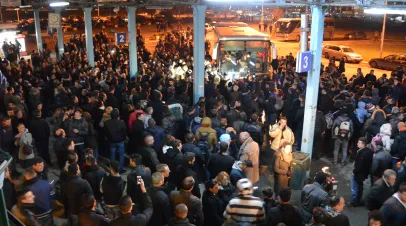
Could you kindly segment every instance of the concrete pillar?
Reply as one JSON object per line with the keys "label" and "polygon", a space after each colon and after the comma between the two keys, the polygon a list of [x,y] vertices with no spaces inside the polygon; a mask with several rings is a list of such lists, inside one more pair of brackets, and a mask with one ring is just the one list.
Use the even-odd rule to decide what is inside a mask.
{"label": "concrete pillar", "polygon": [[40,24],[40,19],[39,14],[40,10],[38,9],[33,9],[34,15],[35,29],[36,37],[38,52],[42,55],[43,48],[42,41],[41,31]]}
{"label": "concrete pillar", "polygon": [[92,18],[91,14],[92,8],[88,7],[90,8],[84,8],[84,18],[85,26],[86,46],[86,51],[89,63],[93,68],[94,66],[94,53],[92,27]]}
{"label": "concrete pillar", "polygon": [[193,97],[194,103],[197,103],[200,97],[204,96],[204,77],[205,73],[204,68],[204,60],[205,50],[204,46],[205,40],[205,11],[208,6],[202,5],[193,5],[194,21],[193,33],[194,43],[193,54],[194,58],[193,79],[193,93],[194,91]]}
{"label": "concrete pillar", "polygon": [[137,35],[136,30],[137,32],[136,25],[136,7],[132,6],[128,6],[130,7],[127,7],[128,17],[128,31],[129,51],[129,58],[130,64],[129,62],[130,70],[130,78],[134,78],[134,77],[138,76],[138,72],[137,53]]}
{"label": "concrete pillar", "polygon": [[[317,108],[319,86],[320,74],[321,63],[322,47],[324,28],[324,11],[322,6],[311,6],[312,13],[311,32],[310,50],[312,54],[312,58],[311,69],[308,73],[307,81],[305,109],[303,130],[301,151],[312,155],[315,123]],[[309,171],[307,175],[309,177]]]}
{"label": "concrete pillar", "polygon": [[64,38],[63,31],[61,21],[62,21],[61,14],[61,9],[56,9],[55,12],[57,15],[58,13],[60,18],[59,23],[57,30],[58,48],[58,52],[57,59],[60,59],[61,57],[64,53],[64,41],[63,36]]}

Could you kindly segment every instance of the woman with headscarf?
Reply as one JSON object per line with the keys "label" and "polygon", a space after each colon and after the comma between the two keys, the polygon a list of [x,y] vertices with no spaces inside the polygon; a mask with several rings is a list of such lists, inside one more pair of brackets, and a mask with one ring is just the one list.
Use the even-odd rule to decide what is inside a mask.
{"label": "woman with headscarf", "polygon": [[281,144],[279,149],[276,153],[274,171],[275,179],[275,183],[274,187],[275,197],[277,197],[279,192],[281,188],[290,186],[289,185],[289,180],[293,173],[292,162],[292,145],[287,141],[283,141]]}

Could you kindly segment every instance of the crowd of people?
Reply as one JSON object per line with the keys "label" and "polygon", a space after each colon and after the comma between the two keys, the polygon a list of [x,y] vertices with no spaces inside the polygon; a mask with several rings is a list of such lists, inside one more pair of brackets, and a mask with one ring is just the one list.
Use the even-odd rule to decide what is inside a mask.
{"label": "crowd of people", "polygon": [[[232,81],[216,80],[210,69],[218,66],[206,56],[206,69],[205,95],[193,104],[193,47],[192,32],[190,28],[185,32],[168,32],[158,43],[153,54],[145,48],[143,37],[138,32],[137,43],[139,71],[135,80],[129,77],[129,52],[125,47],[116,45],[102,32],[94,36],[95,67],[89,65],[82,36],[73,36],[65,45],[65,55],[56,63],[51,63],[48,56],[32,51],[31,60],[21,59],[18,63],[2,59],[0,69],[10,85],[2,92],[0,142],[2,150],[10,154],[14,159],[6,173],[4,189],[7,206],[18,219],[30,226],[46,226],[55,224],[54,218],[66,218],[69,225],[132,225],[169,226],[202,225],[213,226],[228,225],[347,226],[350,220],[341,212],[346,204],[342,196],[328,194],[328,175],[322,171],[317,173],[312,184],[306,185],[302,190],[300,207],[290,204],[292,192],[288,185],[294,173],[293,152],[300,151],[304,121],[306,75],[294,73],[295,58],[291,55],[272,60],[273,73],[268,77],[250,76]],[[357,207],[362,205],[363,182],[370,176],[372,187],[365,200],[365,204],[370,211],[368,222],[370,226],[406,226],[406,127],[404,115],[406,102],[406,73],[399,69],[377,79],[373,70],[364,76],[360,68],[355,76],[347,80],[344,62],[338,65],[333,58],[327,67],[321,69],[319,102],[316,120],[312,158],[317,161],[321,156],[331,157],[335,167],[354,162],[351,186],[352,194],[350,206]],[[59,180],[48,181],[47,169],[51,167],[60,170]],[[258,187],[261,174],[269,178],[273,177],[273,187]]]}

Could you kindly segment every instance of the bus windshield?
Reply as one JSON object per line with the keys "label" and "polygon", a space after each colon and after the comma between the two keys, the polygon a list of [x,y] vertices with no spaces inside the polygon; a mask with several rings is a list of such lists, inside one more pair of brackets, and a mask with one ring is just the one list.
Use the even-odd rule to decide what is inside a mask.
{"label": "bus windshield", "polygon": [[295,20],[291,20],[293,21],[281,21],[277,23],[276,32],[277,33],[290,33],[297,27],[300,22],[301,21]]}
{"label": "bus windshield", "polygon": [[220,55],[221,73],[235,72],[244,73],[264,72],[266,70],[266,66],[268,57],[268,53],[270,45],[269,41],[220,41]]}

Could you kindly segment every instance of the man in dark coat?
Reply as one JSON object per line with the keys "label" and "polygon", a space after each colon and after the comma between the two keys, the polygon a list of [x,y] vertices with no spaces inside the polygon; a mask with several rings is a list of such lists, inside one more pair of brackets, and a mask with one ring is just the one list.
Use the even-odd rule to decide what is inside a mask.
{"label": "man in dark coat", "polygon": [[164,132],[163,128],[159,126],[157,126],[155,121],[153,118],[149,118],[151,119],[148,119],[148,126],[146,130],[147,133],[151,134],[154,138],[154,142],[153,146],[154,150],[158,150],[163,146],[164,136],[165,135]]}
{"label": "man in dark coat", "polygon": [[[196,172],[193,171],[193,167],[195,162],[195,154],[190,152],[188,152],[183,155],[183,163],[182,165],[177,167],[176,171],[177,179],[178,184],[177,185],[179,189],[181,189],[184,178],[191,176],[196,182],[197,180],[197,176]],[[201,197],[201,194],[199,186],[194,186],[194,187],[191,193],[197,197]]]}
{"label": "man in dark coat", "polygon": [[130,196],[127,195],[122,197],[119,202],[119,207],[121,211],[121,216],[111,221],[110,226],[124,226],[129,225],[146,226],[148,223],[153,213],[153,206],[150,198],[146,191],[146,189],[143,180],[141,179],[138,186],[140,187],[142,192],[142,196],[141,203],[143,203],[142,207],[142,211],[136,215],[132,214],[133,202]]}
{"label": "man in dark coat", "polygon": [[225,218],[224,220],[223,214],[227,204],[225,203],[219,198],[218,193],[219,189],[219,185],[217,181],[213,179],[206,181],[206,189],[203,195],[202,201],[203,205],[203,212],[205,217],[204,221],[204,225],[207,226],[222,226],[224,222]]}
{"label": "man in dark coat", "polygon": [[31,122],[30,127],[30,131],[35,141],[35,145],[39,155],[48,163],[46,164],[52,165],[51,163],[49,151],[49,146],[50,128],[46,120],[41,118],[43,116],[42,115],[41,111],[37,110],[35,112],[35,117]]}
{"label": "man in dark coat", "polygon": [[169,197],[165,192],[164,187],[161,186],[164,184],[164,177],[161,172],[157,172],[152,175],[152,186],[146,189],[151,199],[153,206],[153,214],[150,221],[149,220],[148,226],[165,225],[169,222],[173,215],[172,208]]}
{"label": "man in dark coat", "polygon": [[231,172],[232,167],[234,163],[235,159],[227,154],[228,148],[228,144],[225,142],[221,142],[220,145],[220,152],[215,154],[211,155],[208,163],[208,169],[210,174],[210,178],[215,178],[220,172],[224,171],[230,174]]}
{"label": "man in dark coat", "polygon": [[175,217],[171,219],[170,224],[169,222],[168,226],[196,226],[193,224],[189,223],[189,219],[187,218],[188,214],[188,207],[184,204],[179,204],[173,209],[175,209],[174,211]]}
{"label": "man in dark coat", "polygon": [[187,177],[182,181],[182,186],[180,191],[172,191],[170,195],[171,202],[173,207],[175,208],[180,204],[185,204],[189,210],[187,216],[189,220],[189,222],[195,224],[196,226],[200,226],[203,224],[204,218],[203,212],[202,201],[197,197],[192,194],[193,187],[195,186],[195,180],[191,177]]}
{"label": "man in dark coat", "polygon": [[79,159],[79,163],[82,164],[84,156],[83,157],[84,151],[84,140],[85,138],[88,134],[88,125],[86,121],[82,116],[82,110],[80,109],[76,109],[74,113],[74,117],[71,118],[67,123],[66,128],[64,128],[65,132],[67,133],[67,137],[73,140],[75,144],[75,150],[78,154]]}
{"label": "man in dark coat", "polygon": [[324,222],[325,226],[350,226],[350,223],[348,217],[342,213],[343,210],[345,205],[345,201],[343,197],[341,196],[332,196],[330,199],[330,205],[327,210],[327,216]]}
{"label": "man in dark coat", "polygon": [[279,192],[278,198],[279,200],[279,205],[270,209],[267,213],[266,216],[266,225],[271,226],[276,226],[280,224],[280,223],[284,223],[287,226],[300,226],[302,222],[302,219],[299,208],[290,204],[289,203],[289,202],[291,198],[291,189],[287,187],[283,187]]}
{"label": "man in dark coat", "polygon": [[402,226],[406,225],[406,182],[404,182],[399,186],[399,191],[387,200],[386,201],[380,209],[380,212],[384,215],[385,219],[386,225],[395,226]]}
{"label": "man in dark coat", "polygon": [[81,179],[80,174],[79,166],[76,164],[72,164],[68,166],[68,172],[69,178],[62,184],[60,194],[62,203],[65,207],[65,209],[68,213],[68,221],[76,225],[78,221],[78,215],[80,211],[81,203],[81,198],[83,194],[88,193],[93,193],[93,192],[89,184],[86,180]]}
{"label": "man in dark coat", "polygon": [[119,107],[119,102],[117,98],[115,97],[114,92],[115,94],[115,90],[114,86],[110,86],[109,89],[109,93],[107,95],[107,99],[106,106],[111,106],[113,108],[119,108],[120,106]]}
{"label": "man in dark coat", "polygon": [[375,182],[375,185],[371,188],[369,193],[366,198],[366,206],[369,211],[378,210],[382,207],[383,203],[390,197],[393,195],[394,191],[393,186],[395,185],[396,177],[396,172],[390,169],[386,169],[384,173],[382,179],[379,180]]}
{"label": "man in dark coat", "polygon": [[145,129],[143,121],[144,121],[145,115],[144,113],[140,113],[136,115],[136,119],[132,125],[132,132],[128,146],[128,152],[130,153],[134,153],[143,145],[143,141]]}
{"label": "man in dark coat", "polygon": [[84,179],[88,182],[92,189],[94,193],[94,198],[95,196],[96,200],[100,201],[102,200],[102,196],[100,191],[100,187],[102,179],[106,176],[106,172],[100,167],[97,164],[96,158],[92,156],[88,156],[85,160],[85,163],[83,175],[83,179]]}
{"label": "man in dark coat", "polygon": [[185,137],[186,143],[182,145],[182,152],[183,154],[189,152],[194,153],[196,161],[194,165],[194,171],[196,172],[198,179],[199,183],[201,181],[205,181],[205,173],[206,175],[205,167],[206,161],[209,159],[205,159],[205,153],[202,153],[202,150],[194,144],[195,138],[194,134],[190,132],[188,132]]}
{"label": "man in dark coat", "polygon": [[142,148],[140,149],[139,153],[141,156],[143,160],[143,164],[151,169],[151,172],[155,172],[156,171],[156,167],[159,163],[158,157],[156,151],[152,148],[154,143],[154,137],[151,135],[147,135],[144,139],[144,144]]}
{"label": "man in dark coat", "polygon": [[135,204],[133,210],[134,213],[139,213],[141,204],[143,204],[141,202],[143,194],[138,181],[138,177],[141,177],[146,187],[150,187],[152,182],[151,175],[151,169],[147,167],[145,167],[142,163],[142,159],[141,155],[137,154],[134,154],[130,156],[130,165],[131,171],[127,177],[127,193],[131,198]]}
{"label": "man in dark coat", "polygon": [[110,222],[110,221],[103,216],[96,213],[95,208],[96,210],[97,204],[95,197],[91,194],[84,194],[82,197],[82,208],[78,216],[79,221],[80,225],[104,226],[108,226]]}
{"label": "man in dark coat", "polygon": [[367,142],[365,138],[360,138],[358,141],[357,146],[359,149],[357,152],[354,163],[354,167],[351,184],[352,186],[352,195],[351,206],[355,206],[359,205],[363,194],[363,181],[368,178],[369,172],[371,168],[372,163],[373,153],[370,148],[366,147]]}
{"label": "man in dark coat", "polygon": [[125,124],[126,123],[119,119],[119,110],[115,108],[115,109],[112,110],[111,115],[111,119],[108,120],[104,122],[104,130],[105,134],[110,146],[110,159],[115,161],[116,157],[116,153],[118,152],[119,156],[120,167],[120,171],[124,171],[124,157],[125,147],[124,142],[126,139],[126,135],[127,129]]}

